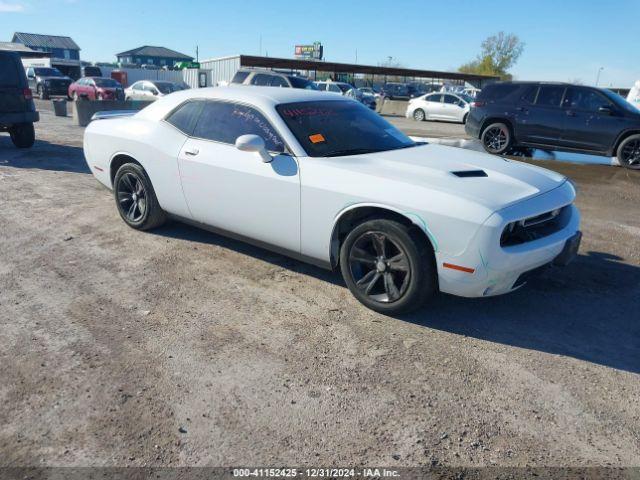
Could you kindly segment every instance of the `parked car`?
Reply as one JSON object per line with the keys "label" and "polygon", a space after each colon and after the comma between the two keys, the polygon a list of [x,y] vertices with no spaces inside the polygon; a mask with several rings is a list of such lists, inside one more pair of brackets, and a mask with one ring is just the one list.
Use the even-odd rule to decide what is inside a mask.
{"label": "parked car", "polygon": [[465,123],[469,112],[472,99],[461,94],[441,93],[432,93],[410,100],[406,112],[406,118],[412,118],[417,121],[432,120],[448,121]]}
{"label": "parked car", "polygon": [[634,84],[632,88],[631,88],[627,97],[627,101],[637,108],[640,108],[640,80],[639,80],[634,83]]}
{"label": "parked car", "polygon": [[391,100],[398,99],[403,99],[405,100],[410,98],[410,93],[409,89],[406,84],[392,82],[388,82],[382,87],[381,95]]}
{"label": "parked car", "polygon": [[84,133],[84,156],[96,179],[114,191],[114,203],[123,221],[133,229],[147,230],[160,226],[170,215],[331,269],[340,269],[349,289],[360,302],[376,311],[395,314],[417,308],[437,290],[469,297],[497,295],[520,288],[542,266],[553,263],[564,265],[574,257],[580,242],[579,213],[573,203],[576,191],[564,176],[541,168],[477,152],[427,143],[416,143],[376,113],[357,102],[320,92],[296,89],[229,87],[179,91],[134,114],[90,122]]}
{"label": "parked car", "polygon": [[28,67],[26,72],[30,88],[35,91],[39,98],[45,100],[55,96],[62,96],[67,97],[69,87],[72,82],[71,78],[61,73],[58,69],[51,67]]}
{"label": "parked car", "polygon": [[103,77],[84,77],[75,82],[70,85],[68,95],[74,100],[82,99],[93,100],[124,100],[124,91],[121,84],[114,79]]}
{"label": "parked car", "polygon": [[373,96],[376,100],[381,97],[380,96],[380,92],[375,89],[371,87],[362,87],[358,89],[365,95],[368,95]]}
{"label": "parked car", "polygon": [[375,110],[376,106],[376,98],[370,95],[364,95],[361,91],[350,84],[345,82],[319,81],[315,82],[318,90],[345,96],[364,104],[368,107]]}
{"label": "parked car", "polygon": [[132,85],[124,90],[125,100],[142,100],[153,101],[159,98],[182,89],[172,82],[167,81],[147,80],[142,80],[132,84]]}
{"label": "parked car", "polygon": [[230,83],[235,84],[259,86],[265,86],[304,89],[316,90],[315,84],[305,77],[266,70],[241,69],[236,72]]}
{"label": "parked car", "polygon": [[0,51],[0,132],[8,132],[14,145],[19,148],[29,148],[35,143],[35,137],[34,122],[39,121],[39,115],[35,107],[20,56],[14,52]]}
{"label": "parked car", "polygon": [[480,139],[486,151],[495,154],[504,154],[517,147],[539,148],[617,157],[619,164],[629,168],[640,168],[640,111],[618,95],[606,89],[571,84],[528,82],[508,82],[489,85],[482,90],[472,105],[465,128],[468,134]]}

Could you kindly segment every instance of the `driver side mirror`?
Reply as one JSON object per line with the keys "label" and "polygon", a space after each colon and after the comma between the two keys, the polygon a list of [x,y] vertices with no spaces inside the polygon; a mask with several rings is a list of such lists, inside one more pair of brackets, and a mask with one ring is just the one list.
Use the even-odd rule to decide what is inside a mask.
{"label": "driver side mirror", "polygon": [[615,113],[615,111],[611,106],[605,105],[598,108],[598,113],[605,115],[614,115]]}
{"label": "driver side mirror", "polygon": [[264,141],[260,136],[251,134],[246,134],[248,135],[243,135],[237,138],[235,145],[238,150],[248,152],[255,152],[259,154],[261,158],[264,163],[270,163],[273,159],[266,149],[266,145]]}
{"label": "driver side mirror", "polygon": [[152,95],[157,96],[159,93],[159,91],[155,89],[152,89],[151,91]]}

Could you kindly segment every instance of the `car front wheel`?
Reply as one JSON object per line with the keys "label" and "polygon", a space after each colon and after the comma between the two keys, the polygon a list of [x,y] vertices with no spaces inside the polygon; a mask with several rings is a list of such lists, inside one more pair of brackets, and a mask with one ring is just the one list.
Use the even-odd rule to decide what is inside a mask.
{"label": "car front wheel", "polygon": [[485,128],[481,136],[481,141],[484,148],[488,153],[499,155],[505,154],[514,146],[511,132],[508,126],[503,123],[493,123]]}
{"label": "car front wheel", "polygon": [[166,220],[166,213],[161,209],[150,180],[144,169],[137,163],[128,163],[121,166],[115,175],[113,192],[119,213],[122,218],[130,227],[141,230],[148,230],[161,226]]}
{"label": "car front wheel", "polygon": [[14,145],[18,148],[28,148],[32,147],[35,141],[35,131],[33,123],[26,123],[12,126],[9,131],[11,139]]}
{"label": "car front wheel", "polygon": [[617,158],[621,166],[632,169],[640,169],[640,134],[635,135],[631,135],[622,142],[618,148],[617,153]]}
{"label": "car front wheel", "polygon": [[433,251],[428,241],[422,237],[415,229],[393,220],[378,219],[364,222],[355,227],[347,236],[341,248],[340,257],[340,267],[345,282],[352,293],[362,304],[375,311],[392,315],[404,313],[418,309],[435,291],[437,282],[435,261]]}

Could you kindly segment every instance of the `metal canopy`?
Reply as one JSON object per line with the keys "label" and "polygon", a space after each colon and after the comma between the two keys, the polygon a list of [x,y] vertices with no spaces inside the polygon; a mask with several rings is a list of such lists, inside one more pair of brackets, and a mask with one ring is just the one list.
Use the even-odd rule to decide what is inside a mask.
{"label": "metal canopy", "polygon": [[473,81],[494,80],[499,80],[499,77],[472,74],[468,74],[457,72],[447,72],[389,67],[314,61],[256,56],[244,55],[240,55],[240,66],[248,67],[278,68],[296,70],[309,70],[325,72],[344,73],[356,73],[376,75],[399,76],[421,78],[432,78]]}

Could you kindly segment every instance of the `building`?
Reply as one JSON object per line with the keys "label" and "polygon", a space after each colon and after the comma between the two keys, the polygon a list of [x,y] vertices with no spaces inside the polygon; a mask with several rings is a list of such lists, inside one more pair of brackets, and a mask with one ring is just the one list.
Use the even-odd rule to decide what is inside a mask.
{"label": "building", "polygon": [[401,81],[406,82],[415,81],[427,83],[446,83],[463,85],[468,84],[481,89],[486,84],[500,80],[496,77],[461,73],[377,66],[318,61],[314,60],[291,59],[244,55],[236,55],[201,61],[201,68],[211,70],[212,79],[211,84],[215,85],[228,83],[239,68],[262,68],[275,70],[283,72],[300,73],[313,80],[317,80],[330,78],[336,81],[348,81],[357,86],[378,86],[390,81]]}
{"label": "building", "polygon": [[12,42],[22,44],[31,49],[36,51],[50,53],[52,58],[64,60],[80,60],[80,48],[70,37],[16,32],[13,37]]}
{"label": "building", "polygon": [[172,67],[179,62],[191,62],[195,58],[164,47],[150,46],[143,46],[138,48],[116,54],[119,63],[124,64],[152,65],[160,67]]}
{"label": "building", "polygon": [[8,42],[0,42],[0,51],[15,52],[19,54],[21,58],[36,58],[49,57],[52,55],[49,53],[39,52],[28,47],[20,43]]}
{"label": "building", "polygon": [[38,57],[42,59],[42,66],[49,66],[57,68],[64,74],[74,78],[79,78],[81,70],[80,55],[80,48],[70,37],[16,32],[13,36],[12,42],[21,44],[32,50],[41,53]]}

